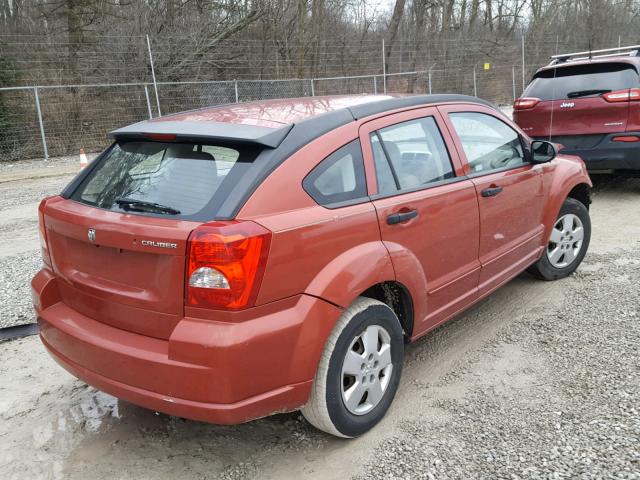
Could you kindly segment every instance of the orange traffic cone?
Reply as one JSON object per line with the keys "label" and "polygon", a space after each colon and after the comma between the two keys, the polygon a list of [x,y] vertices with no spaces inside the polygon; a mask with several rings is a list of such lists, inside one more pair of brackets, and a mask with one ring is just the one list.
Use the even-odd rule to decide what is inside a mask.
{"label": "orange traffic cone", "polygon": [[80,151],[80,170],[84,169],[88,164],[88,159],[83,148],[81,148]]}

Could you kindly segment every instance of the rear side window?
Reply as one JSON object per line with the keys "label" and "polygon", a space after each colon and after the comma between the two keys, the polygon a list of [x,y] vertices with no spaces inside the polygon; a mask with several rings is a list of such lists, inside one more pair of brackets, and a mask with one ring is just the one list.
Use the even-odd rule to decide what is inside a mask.
{"label": "rear side window", "polygon": [[433,117],[426,117],[412,120],[381,129],[371,135],[371,141],[376,171],[379,194],[387,194],[400,190],[408,190],[422,187],[432,183],[455,177],[448,152],[441,134]]}
{"label": "rear side window", "polygon": [[[168,143],[145,141],[115,143],[73,193],[71,199],[96,207],[144,215],[164,215],[202,221],[212,219],[211,211],[214,205],[222,201],[217,196],[227,184],[237,183],[259,153],[258,149],[245,146],[208,145],[191,143]],[[155,208],[148,204],[156,204],[167,208]],[[127,205],[122,199],[133,201]]]}
{"label": "rear side window", "polygon": [[612,91],[638,87],[640,83],[638,74],[632,65],[616,63],[564,66],[539,72],[521,96],[539,98],[544,101],[548,100],[587,97],[589,91],[597,91],[589,95],[596,95]]}
{"label": "rear side window", "polygon": [[303,181],[303,188],[318,204],[330,207],[337,207],[345,203],[353,203],[367,198],[366,179],[364,169],[364,164],[359,140],[355,140],[339,149],[327,157],[308,174]]}

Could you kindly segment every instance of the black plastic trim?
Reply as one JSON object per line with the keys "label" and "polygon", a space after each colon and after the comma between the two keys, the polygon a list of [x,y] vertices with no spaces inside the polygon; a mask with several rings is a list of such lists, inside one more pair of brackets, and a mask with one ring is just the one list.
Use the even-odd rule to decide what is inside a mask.
{"label": "black plastic trim", "polygon": [[[630,131],[605,134],[603,139],[595,146],[591,148],[564,148],[558,151],[558,155],[575,155],[581,157],[589,171],[611,170],[620,171],[636,174],[640,171],[640,142],[615,142],[611,140],[618,136],[640,136],[640,131]],[[537,140],[547,140],[548,137],[533,137]]]}
{"label": "black plastic trim", "polygon": [[[387,148],[378,130],[372,133],[376,135],[376,136],[381,147],[383,154],[391,172],[397,191],[402,190],[397,173],[393,164],[390,160],[390,156],[388,152]],[[378,171],[375,165],[375,160],[374,163],[374,169],[376,172],[376,181],[378,177]],[[371,144],[371,134],[369,137],[369,141]],[[375,151],[374,156],[375,158]]]}
{"label": "black plastic trim", "polygon": [[[253,171],[253,175],[245,175],[238,183],[237,187],[230,191],[228,196],[218,211],[217,220],[229,220],[234,218],[258,186],[279,166],[288,158],[300,149],[312,141],[329,132],[354,120],[348,109],[341,109],[306,119],[294,125],[287,136],[276,150],[264,150],[254,162],[261,167]],[[349,138],[346,143],[356,139]]]}

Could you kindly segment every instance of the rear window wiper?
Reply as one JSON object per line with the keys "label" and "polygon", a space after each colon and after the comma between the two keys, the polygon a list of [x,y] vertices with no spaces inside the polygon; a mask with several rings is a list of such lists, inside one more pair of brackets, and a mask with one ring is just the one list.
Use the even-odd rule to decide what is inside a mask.
{"label": "rear window wiper", "polygon": [[156,203],[124,197],[119,197],[114,202],[124,210],[141,211],[153,213],[165,213],[175,215],[180,214],[180,211],[172,207]]}
{"label": "rear window wiper", "polygon": [[612,91],[609,89],[592,89],[590,90],[584,90],[569,92],[567,95],[568,98],[574,98],[592,95],[608,93]]}

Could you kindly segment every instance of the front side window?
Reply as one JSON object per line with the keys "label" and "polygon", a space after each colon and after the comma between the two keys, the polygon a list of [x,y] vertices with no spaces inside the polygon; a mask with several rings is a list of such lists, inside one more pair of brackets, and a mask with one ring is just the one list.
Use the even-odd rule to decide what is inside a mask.
{"label": "front side window", "polygon": [[426,185],[455,177],[448,152],[441,134],[433,117],[425,117],[390,126],[373,133],[370,137],[376,169],[378,188],[380,194],[388,194],[400,190],[407,190],[419,188]]}
{"label": "front side window", "polygon": [[337,206],[344,202],[353,202],[367,198],[366,179],[364,169],[364,164],[359,140],[355,140],[339,149],[327,157],[306,176],[303,182],[303,188],[319,205],[328,206]]}
{"label": "front side window", "polygon": [[458,112],[448,114],[459,138],[471,169],[472,174],[485,173],[506,168],[515,168],[526,164],[522,145],[518,133],[506,124],[493,116],[476,112]]}

